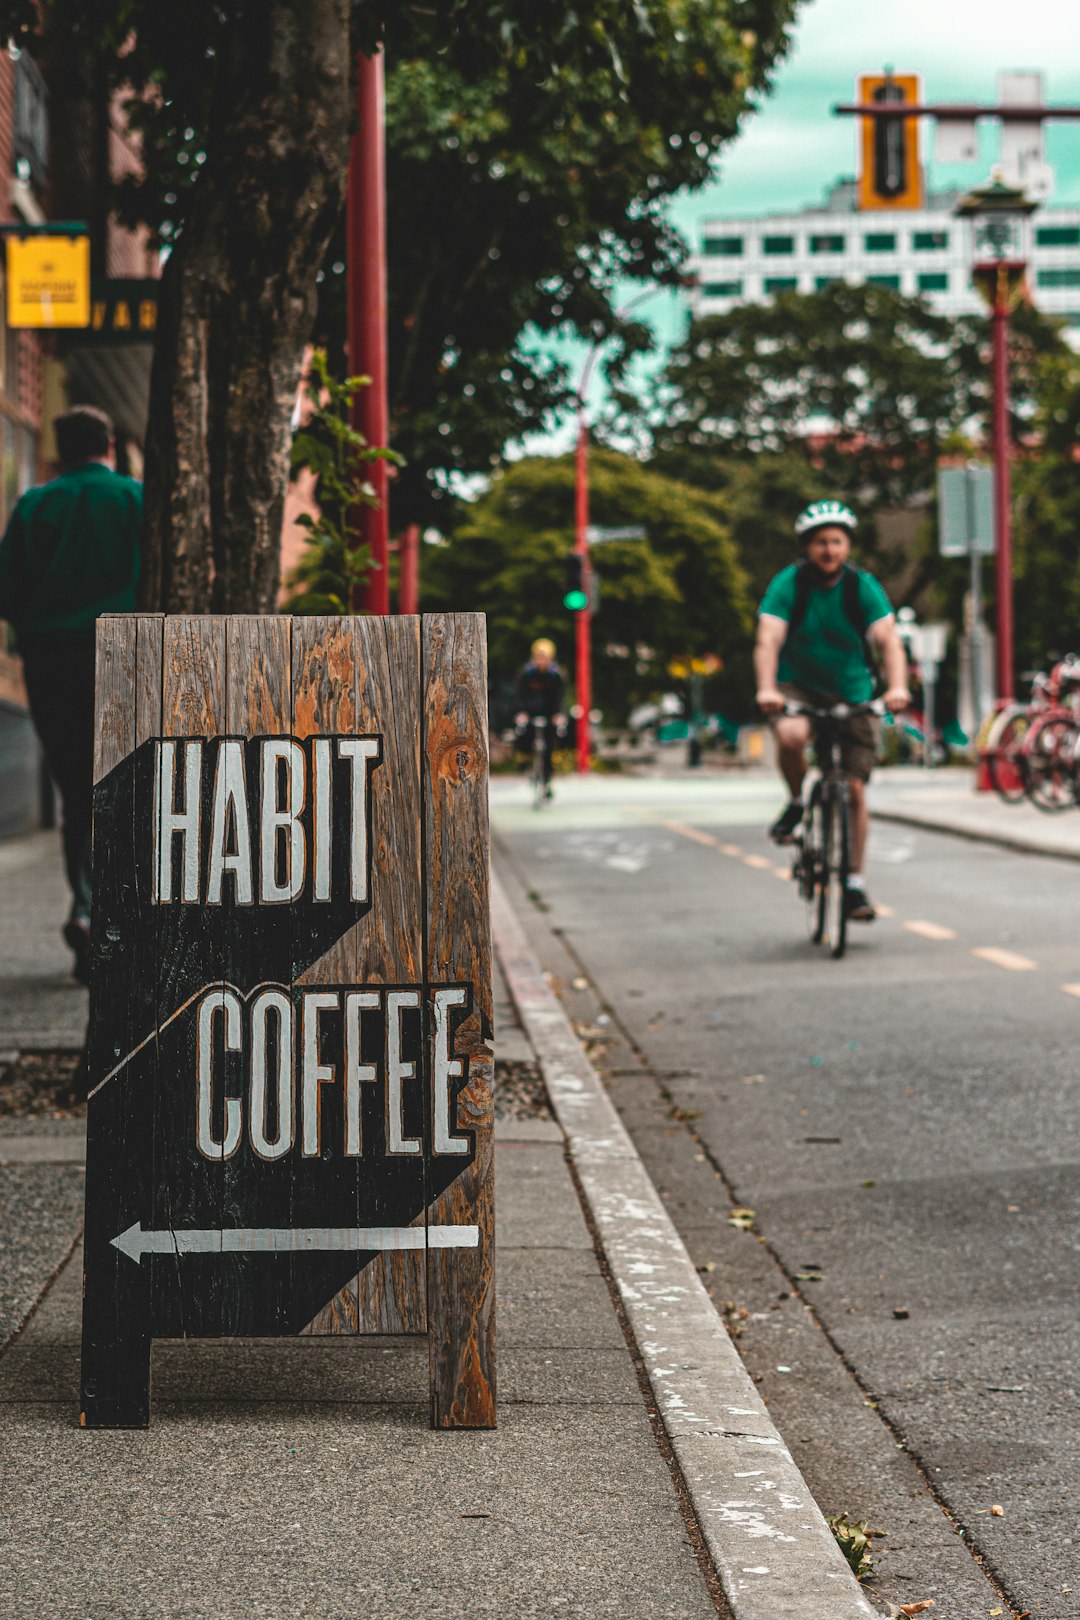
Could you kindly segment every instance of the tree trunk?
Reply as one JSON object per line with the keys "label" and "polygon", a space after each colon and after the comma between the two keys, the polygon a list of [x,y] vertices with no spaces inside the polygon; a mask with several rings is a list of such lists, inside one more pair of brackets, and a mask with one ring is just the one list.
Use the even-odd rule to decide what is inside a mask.
{"label": "tree trunk", "polygon": [[162,282],[146,451],[145,533],[140,605],[146,610],[174,612],[266,612],[274,610],[279,582],[281,526],[288,472],[290,422],[304,345],[311,335],[318,269],[341,211],[347,170],[350,120],[350,61],[347,0],[239,0],[218,62],[207,160]]}

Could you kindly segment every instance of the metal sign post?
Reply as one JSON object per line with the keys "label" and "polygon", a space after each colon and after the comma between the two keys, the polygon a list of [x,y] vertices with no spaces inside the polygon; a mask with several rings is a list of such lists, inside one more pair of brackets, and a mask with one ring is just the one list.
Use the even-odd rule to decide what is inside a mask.
{"label": "metal sign post", "polygon": [[991,467],[972,463],[966,466],[939,470],[938,477],[939,550],[944,557],[968,556],[970,565],[971,621],[970,643],[972,698],[976,729],[992,705],[993,695],[982,691],[982,673],[984,666],[984,627],[982,617],[981,558],[994,555],[996,530],[995,515],[994,472]]}
{"label": "metal sign post", "polygon": [[931,768],[935,765],[936,705],[936,688],[940,666],[943,661],[947,644],[948,626],[942,623],[924,624],[909,622],[903,631],[912,659],[917,663],[924,691],[924,768]]}

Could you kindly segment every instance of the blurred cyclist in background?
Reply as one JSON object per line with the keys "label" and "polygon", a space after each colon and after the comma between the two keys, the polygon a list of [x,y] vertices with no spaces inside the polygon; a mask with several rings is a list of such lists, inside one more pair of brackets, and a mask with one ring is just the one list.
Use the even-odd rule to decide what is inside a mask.
{"label": "blurred cyclist in background", "polygon": [[[791,799],[769,831],[776,843],[791,843],[803,816],[802,785],[807,770],[806,747],[811,735],[809,718],[782,714],[787,700],[824,708],[840,703],[862,705],[874,697],[876,660],[882,665],[885,706],[895,713],[908,707],[907,664],[891,605],[882,586],[871,574],[851,567],[848,561],[857,520],[853,512],[839,501],[820,501],[808,506],[795,521],[795,532],[802,545],[803,560],[782,570],[770,581],[760,606],[754,657],[758,705],[769,718],[776,734],[779,766]],[[851,920],[872,921],[877,913],[866,892],[863,867],[869,822],[865,786],[877,757],[880,721],[865,712],[845,720],[841,733],[841,762],[850,782],[852,845],[846,909]]]}
{"label": "blurred cyclist in background", "polygon": [[532,643],[529,660],[519,674],[516,687],[516,705],[517,747],[522,748],[532,746],[533,720],[542,716],[547,722],[544,737],[544,775],[547,797],[551,797],[552,756],[556,732],[564,723],[565,680],[561,669],[555,660],[555,645],[548,638],[540,638]]}

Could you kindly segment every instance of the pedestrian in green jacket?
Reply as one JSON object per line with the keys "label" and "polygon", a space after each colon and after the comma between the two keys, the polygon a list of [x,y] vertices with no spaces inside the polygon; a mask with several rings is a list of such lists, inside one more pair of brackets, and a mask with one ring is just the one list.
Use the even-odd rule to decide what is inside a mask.
{"label": "pedestrian in green jacket", "polygon": [[0,545],[0,616],[13,626],[23,661],[32,718],[62,803],[64,858],[73,901],[63,935],[75,953],[75,974],[84,984],[89,978],[91,891],[90,841],[93,785],[95,620],[103,613],[134,610],[139,561],[142,512],[142,485],[115,472],[113,426],[106,413],[86,405],[73,407],[54,420],[61,472],[54,480],[27,490],[17,502]]}

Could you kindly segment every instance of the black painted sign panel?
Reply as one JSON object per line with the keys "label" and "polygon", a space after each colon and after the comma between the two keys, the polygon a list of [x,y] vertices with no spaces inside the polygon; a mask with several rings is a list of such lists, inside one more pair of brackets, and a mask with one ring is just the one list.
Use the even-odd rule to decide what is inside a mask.
{"label": "black painted sign panel", "polygon": [[[490,967],[486,931],[486,829],[482,635],[473,616],[433,620],[425,637],[417,620],[180,620],[144,616],[104,619],[99,631],[94,916],[82,1421],[91,1425],[148,1422],[151,1338],[424,1328],[449,1345],[432,1352],[433,1419],[445,1425],[493,1422]],[[454,921],[441,914],[445,864],[459,864],[467,912],[461,933],[474,942],[459,964],[438,944]],[[460,721],[461,681],[446,683],[440,665],[460,655],[450,631],[467,631],[477,689],[464,706],[473,718],[447,753],[447,720]]]}

